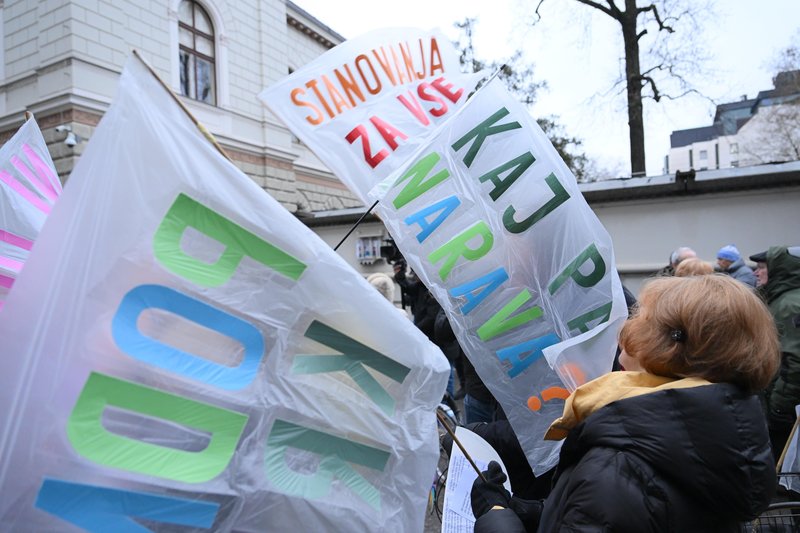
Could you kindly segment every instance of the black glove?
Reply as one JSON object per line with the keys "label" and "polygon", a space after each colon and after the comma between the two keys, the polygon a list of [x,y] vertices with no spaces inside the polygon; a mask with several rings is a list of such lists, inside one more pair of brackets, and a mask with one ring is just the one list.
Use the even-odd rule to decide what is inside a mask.
{"label": "black glove", "polygon": [[476,519],[483,515],[497,505],[505,508],[509,507],[511,496],[509,492],[504,488],[503,484],[507,478],[499,464],[495,461],[491,461],[488,466],[487,470],[483,472],[486,482],[483,481],[480,476],[475,479],[471,492],[471,502],[474,515]]}

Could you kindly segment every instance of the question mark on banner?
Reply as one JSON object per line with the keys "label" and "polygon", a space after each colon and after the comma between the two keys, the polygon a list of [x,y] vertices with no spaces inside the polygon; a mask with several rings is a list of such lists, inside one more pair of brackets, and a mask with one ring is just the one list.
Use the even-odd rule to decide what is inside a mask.
{"label": "question mark on banner", "polygon": [[[557,398],[564,400],[569,397],[570,393],[567,389],[556,386],[545,388],[541,393],[542,399],[546,402]],[[527,407],[533,411],[539,411],[542,407],[542,402],[537,396],[532,396],[528,398]]]}
{"label": "question mark on banner", "polygon": [[[575,363],[566,363],[560,367],[559,375],[565,383],[569,386],[577,387],[587,382],[586,376],[580,366]],[[570,383],[562,378],[565,375],[571,379],[573,383]]]}

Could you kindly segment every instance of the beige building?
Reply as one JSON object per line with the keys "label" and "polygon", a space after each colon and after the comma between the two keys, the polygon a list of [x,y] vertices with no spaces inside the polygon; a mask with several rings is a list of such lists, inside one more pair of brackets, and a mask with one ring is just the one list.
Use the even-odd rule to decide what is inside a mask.
{"label": "beige building", "polygon": [[184,102],[191,112],[215,135],[235,164],[291,211],[298,213],[360,206],[360,202],[264,108],[256,96],[263,89],[342,41],[341,36],[290,2],[283,0],[20,0],[0,3],[0,34],[4,42],[0,55],[0,140],[8,138],[22,122],[24,111],[33,112],[44,134],[60,176],[65,180],[113,97],[121,69],[133,49],[137,49]]}

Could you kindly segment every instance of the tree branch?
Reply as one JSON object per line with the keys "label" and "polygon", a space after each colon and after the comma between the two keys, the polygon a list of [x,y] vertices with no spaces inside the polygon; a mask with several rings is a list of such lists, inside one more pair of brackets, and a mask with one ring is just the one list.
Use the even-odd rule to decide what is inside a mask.
{"label": "tree branch", "polygon": [[664,21],[662,21],[661,17],[655,4],[651,4],[647,6],[637,9],[637,15],[651,11],[653,12],[654,17],[657,22],[659,27],[659,31],[666,31],[670,33],[674,33],[675,29],[670,26],[666,25]]}
{"label": "tree branch", "polygon": [[661,96],[654,80],[651,76],[644,76],[639,76],[639,80],[642,86],[649,85],[653,93],[652,97],[656,102],[660,102]]}
{"label": "tree branch", "polygon": [[535,9],[534,14],[536,15],[537,19],[533,24],[534,24],[542,19],[541,15],[539,11],[545,0],[539,0],[539,1]]}
{"label": "tree branch", "polygon": [[[592,0],[575,0],[578,2],[599,10],[611,17],[615,19],[619,19],[618,13],[620,12],[617,8],[616,14],[612,9]],[[612,0],[610,0],[610,4],[615,7]]]}

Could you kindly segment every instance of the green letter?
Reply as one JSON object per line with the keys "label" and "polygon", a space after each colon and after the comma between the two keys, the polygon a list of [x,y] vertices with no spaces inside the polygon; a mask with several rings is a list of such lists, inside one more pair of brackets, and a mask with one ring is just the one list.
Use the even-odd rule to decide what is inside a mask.
{"label": "green letter", "polygon": [[[155,257],[165,268],[173,273],[201,286],[213,287],[222,285],[232,276],[243,257],[248,256],[266,266],[294,280],[298,279],[307,266],[290,255],[182,193],[180,193],[166,215],[156,232],[153,244]],[[211,264],[194,258],[182,252],[180,243],[183,233],[190,226],[209,237],[227,246],[215,264]]]}
{"label": "green letter", "polygon": [[[440,277],[443,281],[445,280],[455,265],[459,257],[462,256],[468,260],[474,261],[482,257],[488,253],[493,245],[493,236],[490,229],[484,221],[480,221],[441,246],[436,250],[429,254],[428,259],[435,264],[445,257],[446,259],[439,271]],[[468,247],[467,243],[477,236],[482,236],[482,243],[475,249]]]}
{"label": "green letter", "polygon": [[[348,463],[352,463],[383,472],[390,455],[388,452],[278,419],[273,425],[268,438],[265,456],[265,466],[266,474],[272,483],[287,494],[298,496],[307,499],[321,499],[329,493],[334,479],[338,479],[376,510],[380,510],[381,502],[379,490],[351,467]],[[288,465],[285,456],[289,447],[310,452],[321,456],[314,473],[301,473],[291,469]]]}
{"label": "green letter", "polygon": [[504,213],[503,220],[504,225],[509,232],[514,233],[520,233],[526,230],[569,199],[570,197],[553,173],[552,173],[544,180],[555,195],[551,199],[526,219],[520,222],[515,221],[514,218],[516,211],[514,207],[510,205]]}
{"label": "green letter", "polygon": [[528,289],[524,289],[477,330],[479,338],[483,341],[487,341],[501,334],[542,316],[543,312],[539,306],[535,306],[513,317],[510,316],[532,298]]}
{"label": "green letter", "polygon": [[[558,276],[549,286],[549,291],[552,296],[566,281],[570,277],[581,287],[592,287],[602,279],[606,271],[605,262],[593,242],[571,262]],[[580,267],[590,260],[593,264],[593,268],[591,272],[585,275],[580,272]]]}
{"label": "green letter", "polygon": [[[490,196],[494,202],[536,161],[534,157],[529,151],[487,173],[479,178],[480,183],[483,183],[490,179],[496,187],[490,192]],[[500,179],[500,174],[505,172],[511,168],[515,168],[506,179]]]}
{"label": "green letter", "polygon": [[409,372],[409,368],[366,346],[320,322],[314,320],[306,332],[305,336],[338,351],[344,355],[296,355],[291,372],[298,374],[306,374],[345,371],[367,395],[371,399],[388,415],[394,414],[395,401],[363,366],[367,365],[397,382],[401,384]]}
{"label": "green letter", "polygon": [[569,321],[567,325],[570,330],[577,329],[582,333],[589,331],[588,323],[593,320],[600,318],[602,319],[597,325],[601,324],[605,322],[609,319],[612,307],[612,302],[609,302],[601,306],[584,314]]}
{"label": "green letter", "polygon": [[410,178],[409,182],[397,196],[393,202],[394,207],[399,209],[451,176],[447,169],[442,170],[426,181],[423,180],[440,160],[440,155],[434,152],[425,156],[413,165],[395,184],[395,186]]}
{"label": "green letter", "polygon": [[497,126],[493,126],[494,123],[509,114],[507,109],[503,107],[470,131],[452,145],[452,149],[457,152],[468,142],[474,138],[476,141],[472,144],[463,160],[464,164],[469,168],[483,143],[488,136],[515,129],[521,128],[521,126],[517,121]]}
{"label": "green letter", "polygon": [[[245,415],[98,373],[92,372],[86,382],[67,423],[67,435],[72,445],[79,454],[96,463],[115,468],[187,483],[202,483],[212,479],[224,471],[233,455],[240,436],[248,419]],[[148,417],[157,418],[211,434],[210,440],[204,450],[196,452],[186,451],[139,441],[112,433],[105,429],[102,422],[103,411],[108,406]]]}

